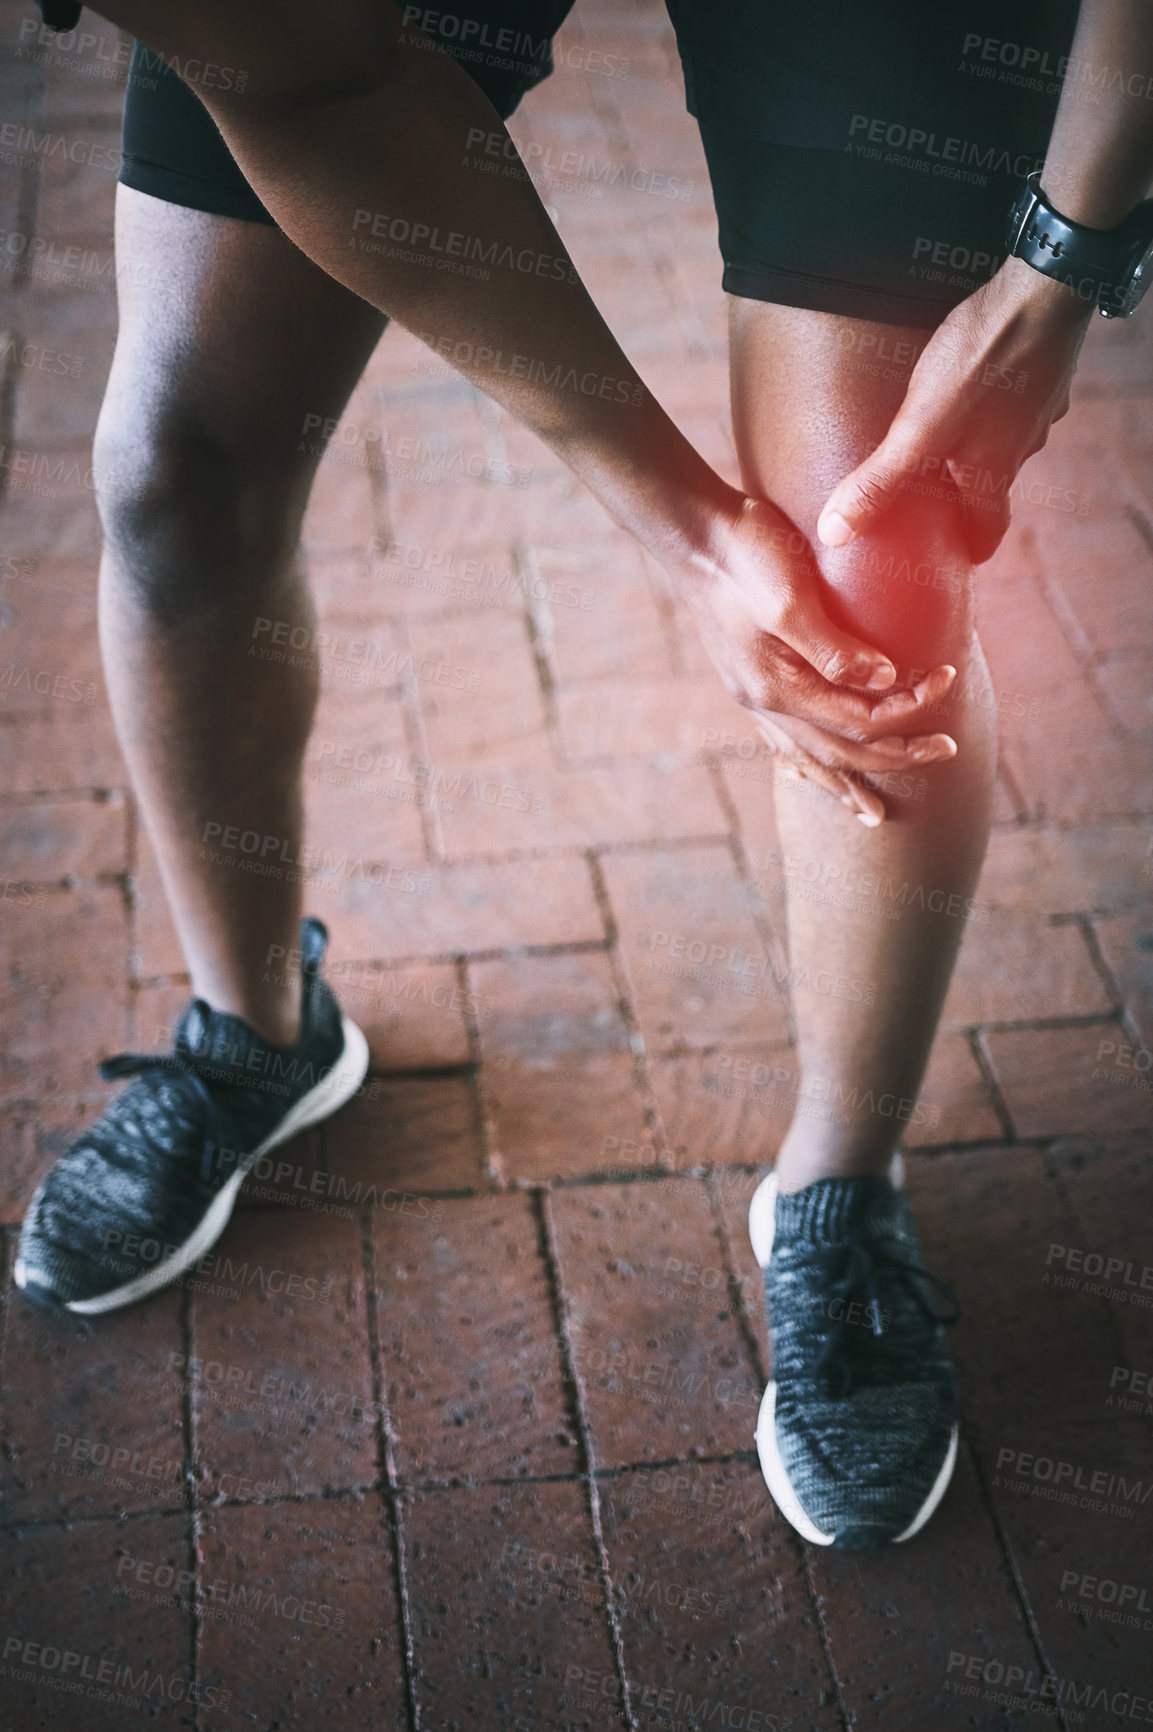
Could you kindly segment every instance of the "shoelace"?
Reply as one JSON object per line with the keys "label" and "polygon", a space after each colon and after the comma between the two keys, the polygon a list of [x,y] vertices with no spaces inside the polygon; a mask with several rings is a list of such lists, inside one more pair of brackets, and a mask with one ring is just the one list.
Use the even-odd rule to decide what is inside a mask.
{"label": "shoelace", "polygon": [[[835,1374],[839,1385],[834,1393],[843,1396],[850,1392],[854,1382],[852,1356],[847,1350],[848,1307],[855,1294],[865,1294],[874,1336],[885,1333],[879,1276],[887,1271],[904,1286],[918,1309],[930,1324],[951,1327],[960,1319],[961,1311],[959,1301],[949,1286],[919,1265],[898,1256],[883,1246],[861,1238],[854,1238],[846,1246],[836,1246],[834,1255],[848,1254],[848,1264],[841,1278],[827,1287],[830,1298],[844,1301],[842,1315],[834,1320],[824,1346],[814,1368],[817,1374],[827,1371]],[[927,1302],[921,1283],[926,1283],[947,1301],[950,1308],[946,1313]]]}
{"label": "shoelace", "polygon": [[[205,1074],[219,1081],[219,1066],[213,1067],[176,1053],[160,1054],[146,1054],[123,1052],[100,1061],[98,1069],[103,1080],[110,1081],[153,1073],[164,1073],[174,1078],[206,1111],[210,1131],[203,1141],[200,1165],[200,1179],[205,1185],[211,1182],[214,1157],[222,1142],[216,1104],[205,1082]],[[151,1148],[160,1148],[153,1138],[147,1138]]]}

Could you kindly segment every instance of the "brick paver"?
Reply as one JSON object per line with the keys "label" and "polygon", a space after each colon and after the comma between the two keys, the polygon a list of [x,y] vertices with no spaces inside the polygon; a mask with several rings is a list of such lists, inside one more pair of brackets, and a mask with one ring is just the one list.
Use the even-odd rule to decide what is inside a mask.
{"label": "brick paver", "polygon": [[[135,1724],[414,1729],[799,1728],[996,1728],[1016,1722],[995,1694],[1057,1677],[1064,1730],[1122,1722],[1089,1701],[1148,1689],[1153,1179],[1153,710],[1153,351],[1148,314],[1090,332],[1069,415],[1028,469],[1014,528],[979,585],[1004,744],[992,842],[908,1147],[909,1179],[930,1264],[962,1297],[955,1343],[966,1425],[955,1484],[927,1532],[879,1560],[805,1548],[767,1499],[752,1444],[768,1353],[760,1280],[744,1226],[749,1194],[773,1159],[796,1087],[771,756],[721,686],[668,582],[542,446],[405,333],[387,333],[321,466],[303,535],[327,649],[305,780],[309,839],[321,856],[307,904],[331,926],[330,977],[371,1043],[370,1086],[338,1119],[276,1151],[249,1179],[228,1232],[194,1279],[106,1320],[42,1314],[10,1287],[15,1230],[39,1177],[109,1095],[94,1066],[104,1052],[165,1044],[188,995],[187,973],[111,723],[99,662],[90,442],[115,335],[111,169],[121,94],[110,25],[32,58],[29,8],[0,0],[4,116],[93,150],[31,153],[0,167],[0,228],[82,251],[56,281],[6,263],[0,277],[0,850],[4,1304],[0,1317],[4,1732]],[[513,122],[590,287],[643,372],[711,462],[734,477],[715,217],[663,7],[584,0],[562,32],[556,73]],[[628,176],[553,170],[564,150]],[[651,169],[688,188],[674,203],[652,191]],[[122,1698],[76,1695],[91,1679]]]}

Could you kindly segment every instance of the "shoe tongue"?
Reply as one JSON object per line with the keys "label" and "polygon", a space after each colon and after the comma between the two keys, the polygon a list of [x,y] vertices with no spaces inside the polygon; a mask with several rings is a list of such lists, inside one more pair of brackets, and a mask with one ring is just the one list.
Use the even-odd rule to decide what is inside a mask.
{"label": "shoe tongue", "polygon": [[888,1176],[861,1175],[819,1180],[794,1193],[778,1196],[776,1202],[776,1230],[787,1234],[790,1240],[819,1245],[837,1244],[854,1232],[877,1225],[890,1214],[897,1195]]}
{"label": "shoe tongue", "polygon": [[223,1077],[246,1076],[249,1053],[266,1050],[267,1044],[242,1018],[215,1010],[203,1000],[193,999],[184,1012],[175,1032],[174,1047],[177,1056],[219,1067]]}

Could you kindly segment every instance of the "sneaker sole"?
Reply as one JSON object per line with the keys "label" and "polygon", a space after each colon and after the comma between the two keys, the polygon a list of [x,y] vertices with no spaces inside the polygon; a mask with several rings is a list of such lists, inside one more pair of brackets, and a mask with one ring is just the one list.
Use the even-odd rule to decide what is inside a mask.
{"label": "sneaker sole", "polygon": [[[90,1299],[66,1301],[63,1307],[77,1314],[98,1315],[134,1302],[171,1283],[208,1251],[224,1231],[233,1210],[239,1189],[250,1171],[267,1153],[309,1126],[329,1117],[354,1095],[368,1070],[369,1055],[366,1037],[356,1024],[342,1015],[344,1045],[341,1056],[327,1076],[297,1102],[273,1132],[239,1162],[188,1239],[161,1264],[116,1290]],[[15,1284],[22,1288],[40,1272],[28,1269],[19,1258],[14,1271]]]}
{"label": "sneaker sole", "polygon": [[[807,1514],[790,1480],[776,1438],[775,1422],[776,1382],[769,1381],[760,1404],[755,1439],[763,1477],[779,1511],[801,1536],[815,1545],[834,1545],[837,1535],[822,1533]],[[761,1268],[766,1268],[771,1256],[775,1225],[775,1206],[778,1188],[775,1174],[769,1174],[757,1189],[750,1203],[749,1230],[754,1253]],[[960,1429],[954,1424],[943,1463],[928,1494],[911,1523],[888,1543],[899,1544],[913,1536],[925,1525],[944,1497],[955,1467]],[[890,1169],[890,1179],[896,1189],[903,1188],[903,1161],[898,1152]]]}
{"label": "sneaker sole", "polygon": [[[778,1446],[775,1428],[776,1383],[772,1380],[766,1387],[760,1406],[755,1438],[762,1473],[773,1500],[780,1512],[802,1537],[816,1545],[827,1546],[834,1544],[837,1536],[820,1531],[805,1511],[790,1480]],[[888,1544],[899,1544],[913,1537],[928,1521],[944,1497],[954,1471],[959,1441],[959,1427],[954,1424],[945,1456],[937,1476],[927,1496],[909,1525],[890,1540]]]}

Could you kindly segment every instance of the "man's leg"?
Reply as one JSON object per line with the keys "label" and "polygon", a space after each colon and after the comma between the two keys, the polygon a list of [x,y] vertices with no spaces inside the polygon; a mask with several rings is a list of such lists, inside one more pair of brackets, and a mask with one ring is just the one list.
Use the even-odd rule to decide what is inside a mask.
{"label": "man's leg", "polygon": [[[949,503],[910,491],[876,530],[844,549],[828,550],[815,541],[815,518],[833,484],[877,444],[904,394],[905,378],[884,379],[851,366],[866,330],[920,346],[925,334],[738,298],[731,303],[731,354],[734,421],[744,485],[778,503],[813,541],[836,617],[888,652],[906,682],[910,671],[950,662],[959,675],[933,725],[957,740],[957,758],[879,783],[890,817],[871,831],[811,783],[776,789],[776,809],[783,854],[795,858],[786,879],[788,935],[803,1096],[776,1163],[781,1192],[794,1191],[821,1177],[885,1171],[918,1092],[987,842],[997,750],[987,668],[973,629],[972,574],[958,514]],[[804,896],[812,882],[824,886],[827,902]]]}
{"label": "man's leg", "polygon": [[[996,755],[986,668],[974,632],[970,562],[954,504],[909,491],[876,532],[841,550],[817,550],[831,614],[887,651],[905,684],[919,671],[947,661],[959,670],[935,724],[957,741],[957,757],[890,777],[880,790],[889,816],[872,830],[811,782],[777,787],[776,810],[782,846],[800,1075],[798,1106],[772,1172],[751,1200],[749,1230],[765,1276],[773,1364],[755,1432],[766,1483],[783,1514],[812,1543],[873,1550],[909,1538],[931,1517],[949,1485],[958,1444],[957,1389],[933,1278],[925,1271],[909,1201],[888,1171],[919,1088],[987,840]],[[817,513],[833,483],[877,443],[900,399],[904,383],[850,367],[863,322],[738,299],[731,308],[734,421],[745,486],[774,498],[814,543]],[[813,882],[830,894],[827,903],[804,897]],[[895,341],[918,333],[888,329]]]}
{"label": "man's leg", "polygon": [[[260,1155],[337,1109],[359,1087],[368,1058],[364,1036],[344,1016],[321,974],[324,928],[300,919],[300,891],[287,875],[263,877],[216,865],[203,839],[209,824],[274,836],[291,858],[301,841],[300,765],[316,697],[315,667],[247,656],[258,617],[311,627],[313,612],[297,548],[298,530],[318,455],[304,418],[338,416],[383,326],[381,316],[315,269],[273,226],[189,210],[122,186],[118,193],[117,254],[122,286],[120,335],[97,436],[95,462],[106,541],[100,592],[101,636],[114,715],[198,998],[174,1031],[170,1055],[117,1055],[104,1074],[132,1080],[46,1175],[28,1207],[15,1268],[16,1283],[39,1301],[94,1315],[132,1302],[181,1275],[220,1237],[245,1173]],[[273,943],[300,954],[301,966],[277,971],[289,986],[265,985],[266,958]]]}
{"label": "man's leg", "polygon": [[197,996],[244,1019],[274,1044],[294,1040],[299,1016],[299,980],[287,970],[288,987],[265,984],[268,947],[297,945],[300,884],[214,865],[203,838],[209,824],[276,836],[292,859],[301,840],[300,765],[315,705],[317,678],[306,657],[296,666],[248,655],[258,617],[311,629],[315,619],[296,540],[321,446],[305,417],[338,417],[384,326],[383,316],[316,268],[276,229],[172,205],[123,186],[118,189],[116,236],[121,329],[97,434],[95,460],[106,543],[100,579],[100,626],[106,674],[116,724]]}

